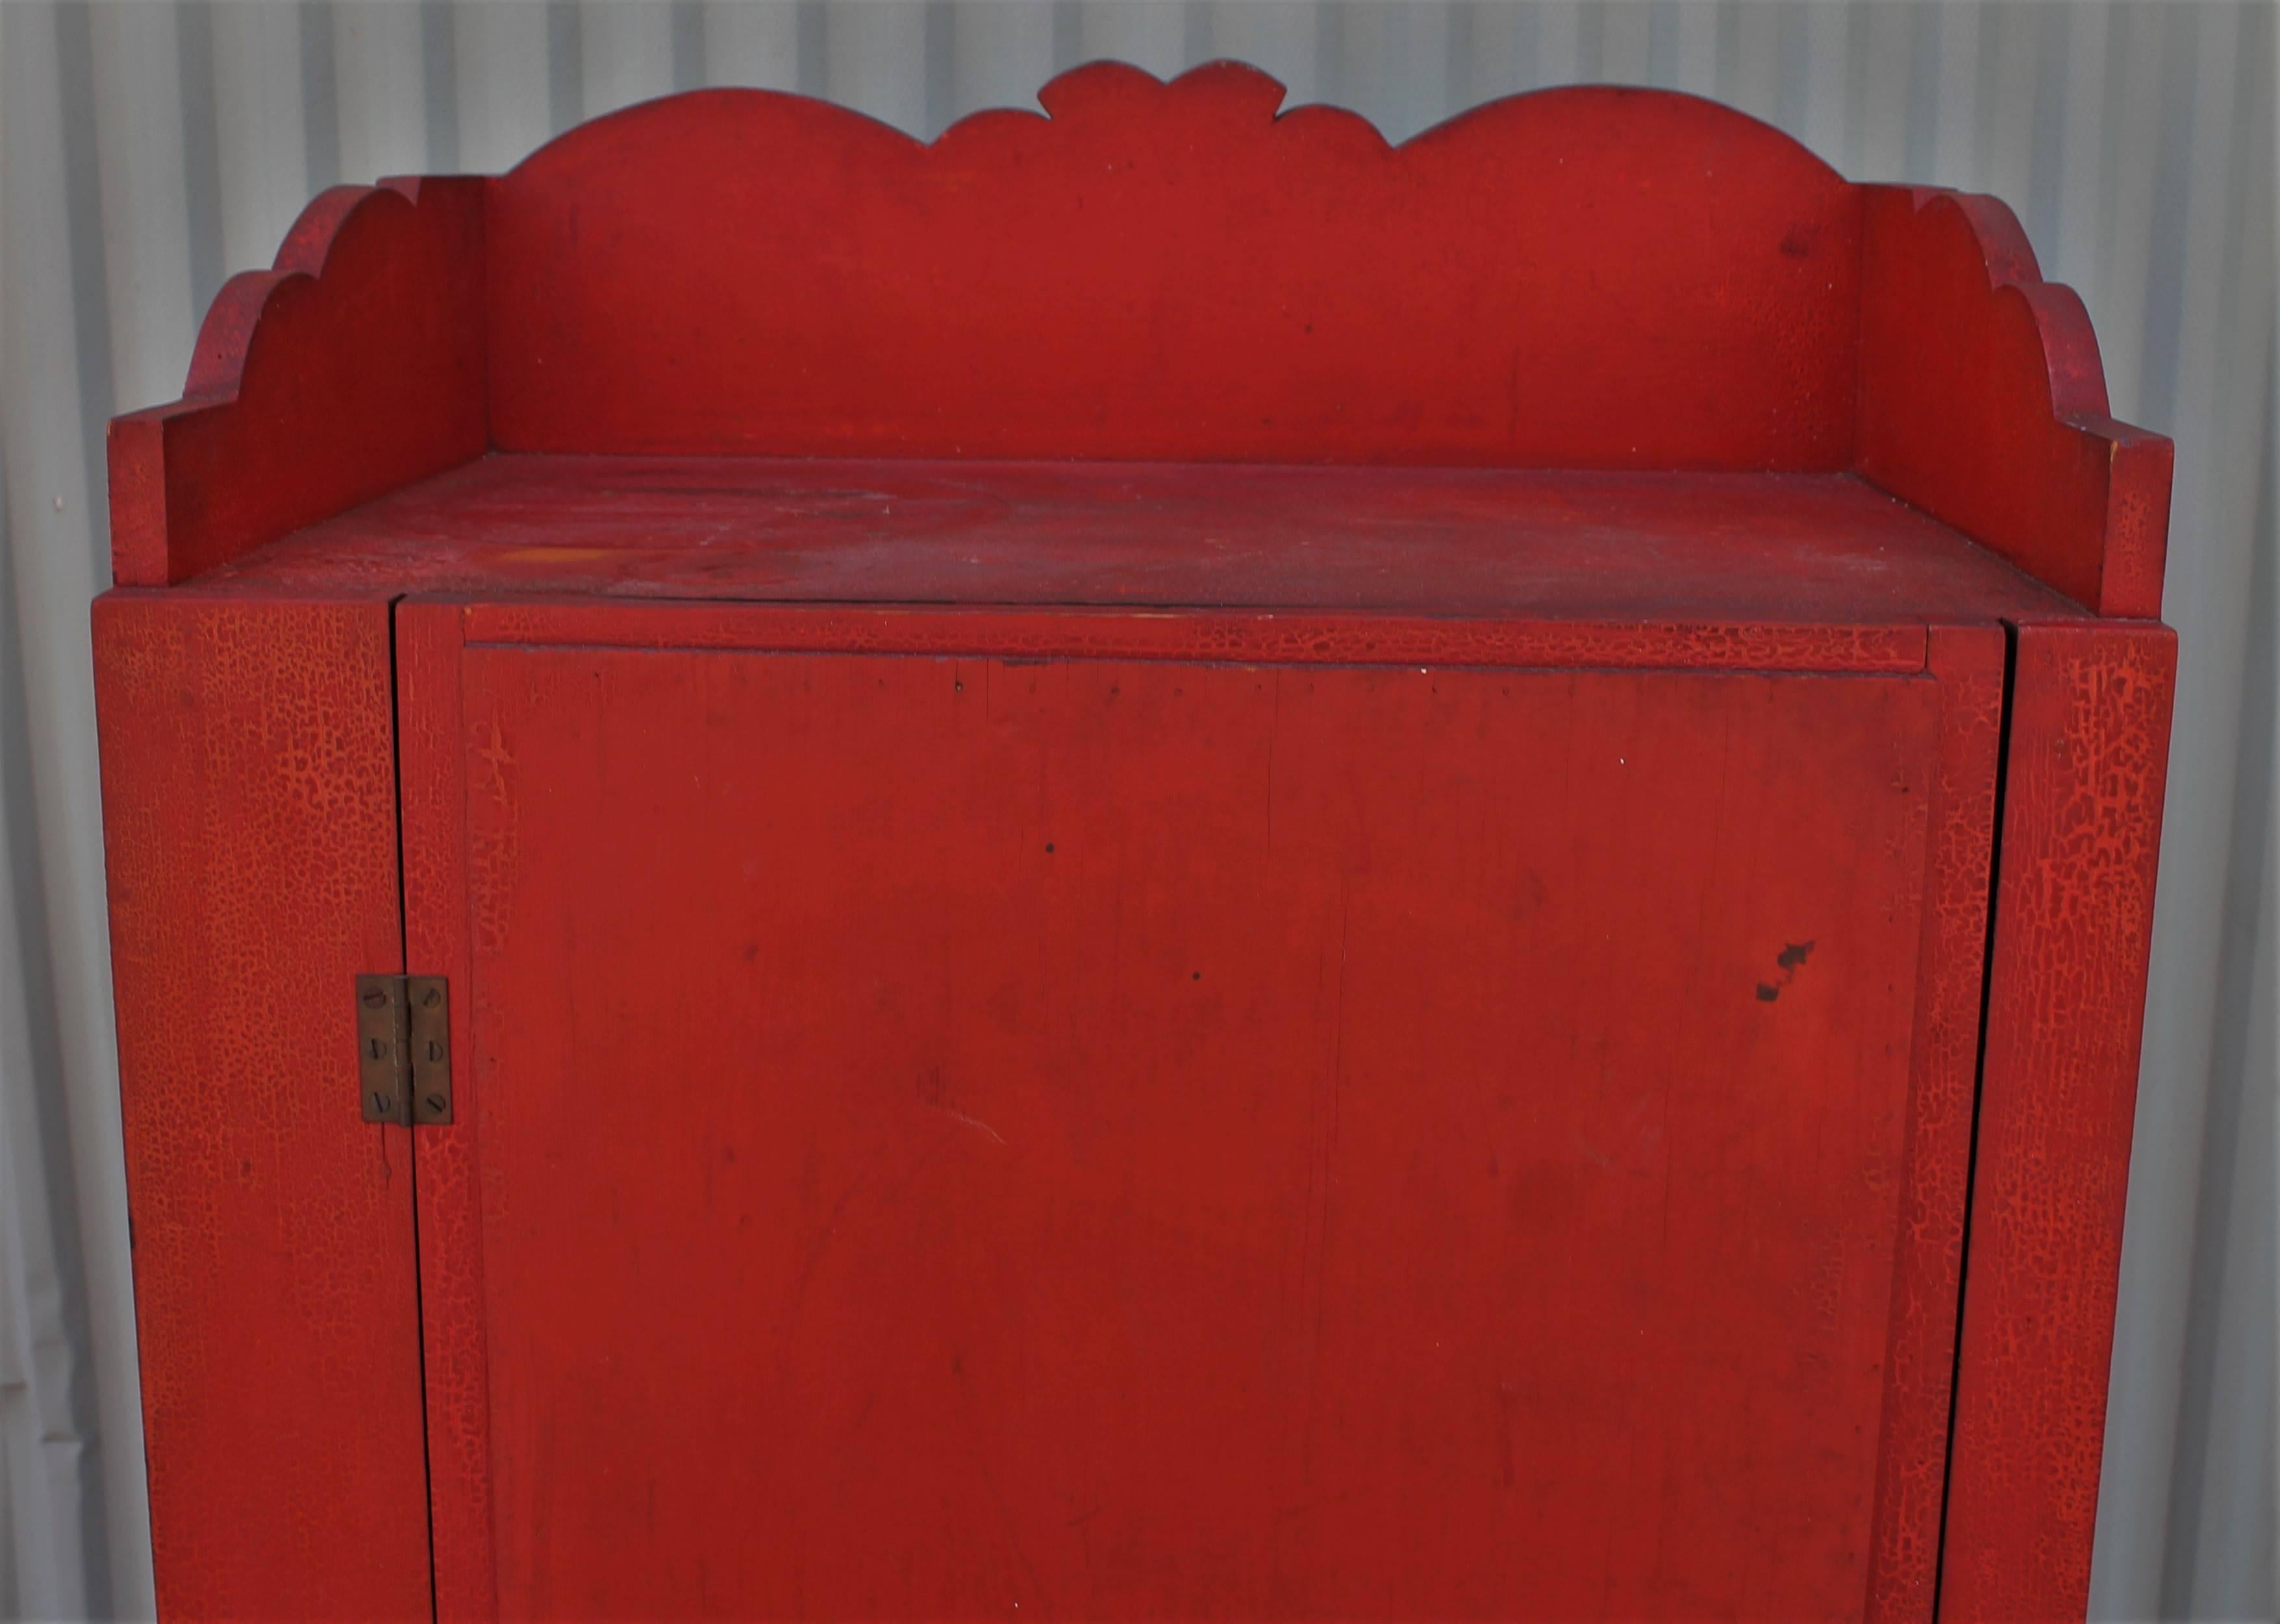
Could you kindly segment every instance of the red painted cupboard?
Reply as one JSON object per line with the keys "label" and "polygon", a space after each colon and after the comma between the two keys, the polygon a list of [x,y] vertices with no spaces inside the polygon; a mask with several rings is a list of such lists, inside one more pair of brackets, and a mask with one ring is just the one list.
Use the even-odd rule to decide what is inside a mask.
{"label": "red painted cupboard", "polygon": [[170,1617],[1968,1619],[2080,1617],[2090,1555],[2174,655],[2159,614],[2170,448],[2111,419],[2088,321],[1991,199],[1845,182],[1782,134],[1698,99],[1625,89],[1555,90],[1486,106],[1402,145],[1233,64],[1172,81],[1096,65],[922,145],[850,112],[773,93],[701,91],[599,119],[501,176],[335,189],[209,314],[182,400],[112,427],[115,589],[95,608],[105,813],[158,1589]]}

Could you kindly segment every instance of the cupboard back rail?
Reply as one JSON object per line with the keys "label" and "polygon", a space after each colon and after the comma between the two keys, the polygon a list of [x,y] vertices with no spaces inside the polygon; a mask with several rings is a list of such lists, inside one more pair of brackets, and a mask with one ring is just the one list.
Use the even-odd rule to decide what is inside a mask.
{"label": "cupboard back rail", "polygon": [[1846,181],[1781,132],[1697,97],[1590,87],[1498,101],[1399,145],[1236,63],[1171,81],[1103,63],[922,143],[830,104],[765,91],[692,91],[573,129],[507,174],[333,189],[208,314],[182,397],[112,426],[115,589],[95,609],[105,818],[158,1585],[168,1617],[971,1616],[2053,1619],[2084,1609],[2175,650],[2159,614],[2170,447],[2112,418],[2089,322],[1995,199]]}

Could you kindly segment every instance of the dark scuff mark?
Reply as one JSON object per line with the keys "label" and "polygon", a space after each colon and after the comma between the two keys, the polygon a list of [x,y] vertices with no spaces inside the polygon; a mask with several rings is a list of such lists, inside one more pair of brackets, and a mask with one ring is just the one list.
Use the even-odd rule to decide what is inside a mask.
{"label": "dark scuff mark", "polygon": [[1755,991],[1756,999],[1766,1004],[1777,1001],[1781,992],[1792,982],[1799,968],[1805,965],[1818,943],[1813,939],[1800,943],[1786,943],[1776,957],[1776,965],[1783,973],[1776,982],[1758,982]]}

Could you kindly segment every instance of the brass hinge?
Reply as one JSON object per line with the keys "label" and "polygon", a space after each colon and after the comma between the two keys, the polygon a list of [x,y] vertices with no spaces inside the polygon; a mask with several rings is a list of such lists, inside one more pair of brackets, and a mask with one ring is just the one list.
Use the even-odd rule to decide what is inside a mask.
{"label": "brass hinge", "polygon": [[443,977],[383,974],[356,977],[357,1018],[362,1119],[366,1121],[405,1125],[441,1125],[451,1122],[451,1079],[447,987]]}

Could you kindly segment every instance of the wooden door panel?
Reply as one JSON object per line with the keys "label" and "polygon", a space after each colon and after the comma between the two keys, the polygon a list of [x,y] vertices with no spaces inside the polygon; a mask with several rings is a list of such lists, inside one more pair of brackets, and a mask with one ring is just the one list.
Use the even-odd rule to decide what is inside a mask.
{"label": "wooden door panel", "polygon": [[[1228,666],[471,646],[458,673],[465,888],[470,1057],[459,1104],[481,1219],[422,1266],[470,1286],[488,1397],[480,1432],[497,1610],[528,1615],[1859,1617],[1867,1585],[1939,704],[1928,679]],[[438,1489],[438,1590],[455,1536]]]}

